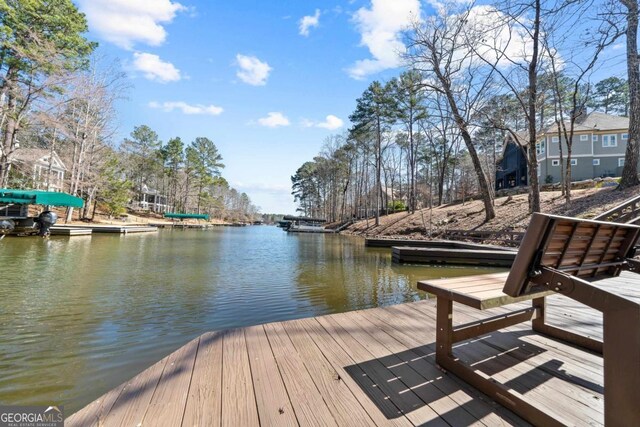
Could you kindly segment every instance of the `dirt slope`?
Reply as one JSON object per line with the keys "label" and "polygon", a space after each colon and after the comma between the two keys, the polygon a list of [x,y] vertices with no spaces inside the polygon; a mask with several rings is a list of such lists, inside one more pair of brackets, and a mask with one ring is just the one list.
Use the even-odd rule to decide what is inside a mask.
{"label": "dirt slope", "polygon": [[[425,208],[410,215],[406,212],[398,213],[380,218],[380,226],[374,227],[374,220],[360,221],[347,228],[343,233],[370,237],[377,236],[381,237],[418,239],[427,238],[430,229],[434,235],[446,230],[498,230],[525,231],[530,219],[528,212],[528,194],[522,194],[509,197],[497,198],[495,202],[496,218],[484,224],[483,202],[478,201],[440,206],[432,209]],[[560,192],[541,192],[542,211],[546,213],[584,218],[591,218],[619,204],[625,200],[638,194],[638,189],[619,191],[612,188],[573,190],[571,204],[567,206]]]}

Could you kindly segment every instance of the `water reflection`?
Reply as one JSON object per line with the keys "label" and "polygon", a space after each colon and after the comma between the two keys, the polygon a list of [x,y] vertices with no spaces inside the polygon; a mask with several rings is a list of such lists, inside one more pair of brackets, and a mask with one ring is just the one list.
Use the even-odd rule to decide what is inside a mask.
{"label": "water reflection", "polygon": [[167,230],[155,234],[82,236],[44,240],[33,238],[7,238],[0,242],[0,404],[63,404],[72,412],[129,378],[192,338],[207,331],[365,308],[416,300],[425,297],[414,285],[418,279],[480,273],[486,270],[392,265],[390,250],[365,248],[362,241],[356,238],[328,235],[290,235],[272,226],[206,230]]}

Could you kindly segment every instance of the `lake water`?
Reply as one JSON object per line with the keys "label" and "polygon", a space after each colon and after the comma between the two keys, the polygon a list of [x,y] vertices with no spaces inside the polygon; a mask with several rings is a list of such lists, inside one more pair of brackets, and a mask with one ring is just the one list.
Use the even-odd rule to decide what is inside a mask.
{"label": "lake water", "polygon": [[5,238],[0,243],[0,404],[64,404],[66,413],[70,414],[136,374],[198,335],[208,331],[387,305],[422,299],[426,295],[416,289],[416,280],[483,273],[489,269],[393,265],[389,249],[365,248],[361,238],[315,234],[288,234],[275,227],[256,226],[240,228],[217,228],[210,230],[169,230],[143,234],[37,238]]}

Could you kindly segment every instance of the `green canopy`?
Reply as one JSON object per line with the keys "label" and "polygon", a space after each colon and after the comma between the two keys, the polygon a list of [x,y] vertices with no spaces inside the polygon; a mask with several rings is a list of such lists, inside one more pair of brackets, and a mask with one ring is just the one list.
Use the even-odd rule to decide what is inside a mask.
{"label": "green canopy", "polygon": [[196,214],[174,213],[170,213],[168,212],[163,214],[165,218],[184,219],[202,219],[207,220],[209,219],[209,215],[205,214]]}
{"label": "green canopy", "polygon": [[24,190],[0,189],[0,204],[27,204],[48,205],[66,207],[82,208],[84,205],[84,200],[66,193],[35,190]]}

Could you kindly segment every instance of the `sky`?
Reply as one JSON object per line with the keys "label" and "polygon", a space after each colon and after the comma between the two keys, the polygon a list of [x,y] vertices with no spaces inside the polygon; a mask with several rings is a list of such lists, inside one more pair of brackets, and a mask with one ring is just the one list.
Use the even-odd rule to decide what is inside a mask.
{"label": "sky", "polygon": [[[115,143],[127,137],[136,126],[147,125],[157,132],[163,143],[178,135],[187,145],[197,137],[207,137],[216,143],[226,166],[221,173],[235,189],[247,194],[263,213],[296,213],[290,178],[301,165],[318,154],[328,137],[349,130],[349,114],[354,111],[357,99],[373,80],[386,81],[400,73],[402,64],[398,53],[404,50],[402,32],[416,16],[430,15],[441,5],[438,0],[225,0],[73,0],[88,18],[90,39],[99,42],[98,55],[109,60],[117,60],[131,83],[126,98],[117,104],[119,126]],[[625,76],[623,39],[602,56],[598,79],[612,75]],[[525,51],[520,44],[511,47]],[[499,37],[511,40],[508,34]]]}
{"label": "sky", "polygon": [[146,124],[156,131],[163,142],[179,135],[186,144],[200,136],[208,137],[216,144],[224,159],[222,174],[234,188],[247,194],[263,213],[295,213],[290,178],[301,165],[317,154],[328,137],[349,129],[348,117],[355,108],[356,100],[374,79],[386,80],[397,74],[400,63],[397,53],[403,47],[400,32],[422,7],[418,0],[253,1],[167,0],[75,0],[80,10],[86,14],[89,25],[89,38],[99,43],[98,54],[110,60],[117,60],[131,83],[127,98],[117,104],[119,126],[116,142],[128,136],[135,126]]}

